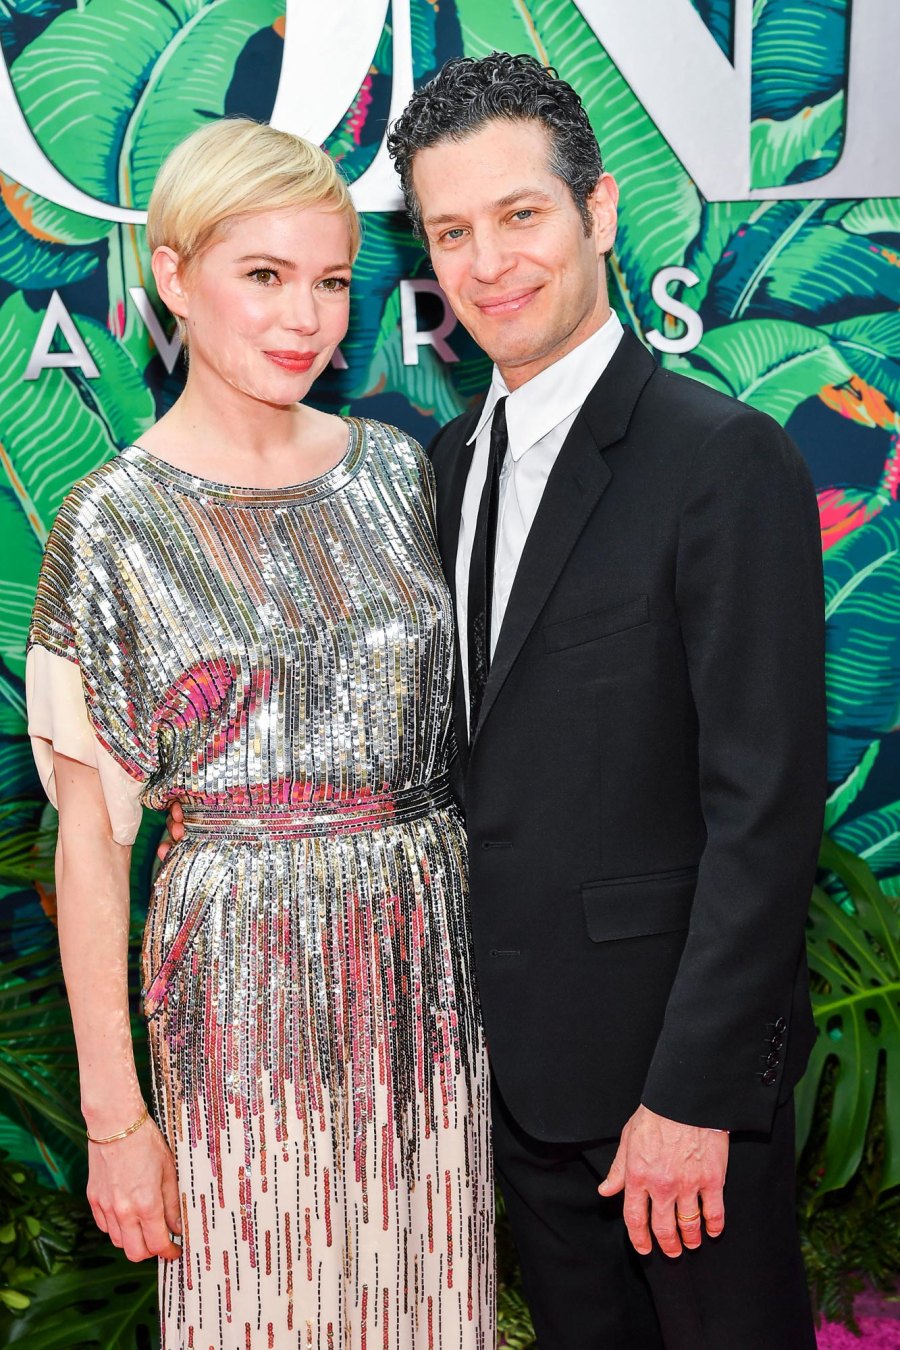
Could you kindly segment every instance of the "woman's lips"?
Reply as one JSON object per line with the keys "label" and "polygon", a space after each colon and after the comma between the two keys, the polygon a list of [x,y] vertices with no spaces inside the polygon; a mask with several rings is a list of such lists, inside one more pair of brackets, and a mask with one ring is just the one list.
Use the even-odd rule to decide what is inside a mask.
{"label": "woman's lips", "polygon": [[279,351],[266,351],[265,355],[274,363],[286,370],[297,373],[303,373],[310,369],[318,353],[314,352]]}

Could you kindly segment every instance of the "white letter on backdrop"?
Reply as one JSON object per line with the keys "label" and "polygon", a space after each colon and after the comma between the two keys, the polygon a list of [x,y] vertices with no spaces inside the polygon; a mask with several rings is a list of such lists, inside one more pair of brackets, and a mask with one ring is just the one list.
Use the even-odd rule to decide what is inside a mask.
{"label": "white letter on backdrop", "polygon": [[697,312],[669,295],[667,287],[672,281],[680,281],[689,286],[697,285],[699,278],[692,270],[680,266],[671,266],[659,270],[654,276],[651,287],[652,298],[664,313],[669,314],[684,323],[685,331],[679,338],[666,338],[656,328],[647,332],[647,340],[658,350],[668,353],[683,353],[693,350],[702,340],[704,329],[702,321]]}
{"label": "white letter on backdrop", "polygon": [[[438,282],[426,279],[404,279],[399,282],[403,359],[404,365],[418,365],[419,346],[430,345],[446,363],[455,363],[459,358],[445,340],[456,326],[457,321],[448,304]],[[438,296],[445,309],[444,316],[436,329],[419,331],[417,327],[416,298],[417,293],[428,293]]]}
{"label": "white letter on backdrop", "polygon": [[136,309],[155,346],[167,372],[171,374],[182,348],[182,343],[176,326],[171,338],[168,338],[144,288],[140,287],[129,287],[129,293]]}
{"label": "white letter on backdrop", "polygon": [[845,138],[841,158],[832,170],[810,181],[776,187],[752,188],[750,174],[751,68],[753,0],[735,0],[734,66],[730,63],[689,0],[574,0],[592,29],[707,201],[790,198],[815,199],[900,195],[900,100],[896,96],[896,68],[900,45],[900,4],[895,0],[853,0],[851,19]]}
{"label": "white letter on backdrop", "polygon": [[[88,379],[97,379],[100,373],[58,292],[54,289],[22,379],[27,380],[36,380],[43,369],[50,368],[80,368]],[[50,352],[50,346],[58,329],[70,347],[69,352]]]}

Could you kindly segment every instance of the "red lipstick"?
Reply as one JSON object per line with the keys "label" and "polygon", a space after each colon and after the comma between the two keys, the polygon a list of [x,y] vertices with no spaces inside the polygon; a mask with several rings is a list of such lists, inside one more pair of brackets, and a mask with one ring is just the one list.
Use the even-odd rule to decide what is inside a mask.
{"label": "red lipstick", "polygon": [[266,351],[265,355],[274,363],[284,369],[296,373],[304,373],[310,369],[318,354],[317,352],[300,352],[291,350],[279,351]]}

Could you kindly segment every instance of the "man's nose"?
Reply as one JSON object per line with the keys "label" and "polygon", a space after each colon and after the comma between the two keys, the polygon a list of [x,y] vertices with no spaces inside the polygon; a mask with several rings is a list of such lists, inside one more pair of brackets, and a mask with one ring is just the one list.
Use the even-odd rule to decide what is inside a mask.
{"label": "man's nose", "polygon": [[496,235],[490,234],[474,240],[474,245],[471,270],[474,277],[481,282],[492,283],[499,279],[513,264],[514,259]]}

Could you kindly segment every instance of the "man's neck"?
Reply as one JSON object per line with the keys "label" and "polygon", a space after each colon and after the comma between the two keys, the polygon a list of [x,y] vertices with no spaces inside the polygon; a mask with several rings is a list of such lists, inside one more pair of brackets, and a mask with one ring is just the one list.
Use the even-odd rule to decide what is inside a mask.
{"label": "man's neck", "polygon": [[544,356],[537,357],[533,360],[504,367],[498,364],[498,369],[510,393],[521,387],[580,347],[598,332],[609,320],[612,312],[608,303],[604,303],[601,310],[593,312],[585,323],[577,326],[569,336]]}

